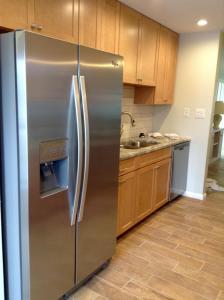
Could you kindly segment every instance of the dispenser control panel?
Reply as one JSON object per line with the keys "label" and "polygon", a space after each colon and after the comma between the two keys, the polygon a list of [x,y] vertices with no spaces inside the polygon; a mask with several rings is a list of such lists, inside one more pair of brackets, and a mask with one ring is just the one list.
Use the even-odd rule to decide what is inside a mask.
{"label": "dispenser control panel", "polygon": [[47,197],[53,194],[61,192],[68,189],[68,139],[61,139],[59,140],[47,141],[41,142],[39,148],[40,150],[39,154],[40,158],[40,196],[43,198]]}
{"label": "dispenser control panel", "polygon": [[62,139],[58,140],[42,142],[40,144],[40,163],[44,163],[47,162],[60,160],[66,158],[68,155],[68,140],[66,139]]}

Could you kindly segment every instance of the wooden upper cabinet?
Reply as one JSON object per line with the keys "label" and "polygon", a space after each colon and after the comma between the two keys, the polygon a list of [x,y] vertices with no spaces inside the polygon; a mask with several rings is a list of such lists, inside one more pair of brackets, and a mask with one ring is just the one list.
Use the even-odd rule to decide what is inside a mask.
{"label": "wooden upper cabinet", "polygon": [[120,21],[119,44],[119,54],[124,57],[124,62],[123,79],[124,83],[137,84],[137,78],[136,80],[137,72],[138,51],[139,45],[139,30],[141,18],[141,15],[132,9],[124,5],[121,5]]}
{"label": "wooden upper cabinet", "polygon": [[152,20],[144,16],[142,16],[140,31],[140,35],[139,52],[138,58],[137,79],[138,83],[141,84],[151,86],[155,86],[156,80],[157,54],[159,38],[160,29],[160,25]]}
{"label": "wooden upper cabinet", "polygon": [[136,187],[136,172],[132,172],[125,175],[119,177],[119,182],[118,203],[118,209],[117,230],[117,235],[121,234],[130,228],[135,224],[135,201],[136,191],[135,193]]}
{"label": "wooden upper cabinet", "polygon": [[135,208],[136,206],[135,218],[136,222],[138,222],[144,218],[149,215],[152,210],[153,194],[154,171],[154,169],[153,165],[138,169],[137,172],[137,178],[136,197],[136,201]]}
{"label": "wooden upper cabinet", "polygon": [[88,47],[95,48],[97,47],[97,28],[98,16],[99,8],[98,1],[96,0],[80,0],[79,13],[79,42],[80,44]]}
{"label": "wooden upper cabinet", "polygon": [[97,46],[98,49],[108,52],[114,53],[118,53],[118,48],[119,28],[120,6],[119,2],[115,0],[100,0],[99,8],[98,23]]}
{"label": "wooden upper cabinet", "polygon": [[31,3],[30,8],[30,12],[29,16],[31,29],[42,34],[50,36],[69,41],[78,42],[78,0],[47,0],[49,1],[41,0],[30,0]]}
{"label": "wooden upper cabinet", "polygon": [[160,38],[158,58],[156,87],[154,98],[154,104],[173,104],[173,96],[175,80],[176,68],[176,62],[178,46],[178,34],[162,26],[161,25],[160,34]]}
{"label": "wooden upper cabinet", "polygon": [[168,31],[165,27],[161,26],[160,31],[159,49],[158,53],[157,72],[156,86],[154,99],[154,103],[157,104],[164,104],[165,101],[164,96],[165,77],[166,69],[166,58],[168,46],[168,42],[167,35]]}
{"label": "wooden upper cabinet", "polygon": [[178,34],[169,30],[167,35],[168,41],[167,57],[166,62],[166,72],[165,76],[164,93],[164,98],[167,103],[168,101],[168,105],[173,103],[175,81],[176,77],[176,72],[177,54],[178,50],[179,38]]}
{"label": "wooden upper cabinet", "polygon": [[11,29],[26,29],[28,24],[28,0],[0,0],[0,27],[5,27]]}
{"label": "wooden upper cabinet", "polygon": [[154,187],[153,206],[153,210],[155,210],[159,208],[166,203],[169,199],[170,181],[171,163],[171,159],[169,158],[170,159],[162,160],[163,161],[157,163],[154,168]]}

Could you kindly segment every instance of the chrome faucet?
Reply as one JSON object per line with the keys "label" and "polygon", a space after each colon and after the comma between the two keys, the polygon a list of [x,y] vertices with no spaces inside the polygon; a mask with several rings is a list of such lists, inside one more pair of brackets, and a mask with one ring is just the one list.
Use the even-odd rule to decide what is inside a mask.
{"label": "chrome faucet", "polygon": [[[122,112],[121,115],[126,115],[130,117],[131,125],[133,128],[135,125],[135,120],[133,116],[130,112],[124,111],[126,112]],[[121,124],[121,129],[120,136],[122,136],[123,130],[123,124]]]}
{"label": "chrome faucet", "polygon": [[132,114],[129,112],[125,112],[127,111],[121,113],[123,114],[120,115],[128,115],[130,118],[131,124],[133,128],[135,125],[135,121]]}

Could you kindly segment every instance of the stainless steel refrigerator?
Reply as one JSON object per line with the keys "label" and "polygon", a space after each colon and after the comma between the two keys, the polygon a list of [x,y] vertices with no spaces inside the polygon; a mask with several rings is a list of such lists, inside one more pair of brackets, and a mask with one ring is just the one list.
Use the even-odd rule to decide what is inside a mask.
{"label": "stainless steel refrigerator", "polygon": [[100,268],[111,258],[115,250],[116,234],[116,216],[119,156],[120,116],[120,102],[122,94],[122,57],[23,31],[18,31],[1,35],[0,41],[1,77],[1,114],[3,162],[3,204],[7,283],[6,296],[11,300],[51,300],[58,299],[79,285]]}

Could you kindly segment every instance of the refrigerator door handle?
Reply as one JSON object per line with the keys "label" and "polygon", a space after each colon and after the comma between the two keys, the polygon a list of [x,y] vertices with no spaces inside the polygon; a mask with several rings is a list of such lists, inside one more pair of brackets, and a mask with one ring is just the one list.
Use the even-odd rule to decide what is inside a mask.
{"label": "refrigerator door handle", "polygon": [[73,75],[72,77],[73,93],[75,109],[76,113],[77,125],[77,133],[78,147],[77,168],[76,186],[75,187],[72,212],[71,221],[71,225],[74,225],[76,221],[76,218],[78,210],[80,196],[81,188],[82,175],[83,161],[83,144],[82,125],[82,121],[81,112],[80,101],[79,92],[78,81],[77,76]]}
{"label": "refrigerator door handle", "polygon": [[79,211],[78,218],[78,222],[80,222],[83,220],[83,216],[84,212],[86,195],[88,181],[89,167],[89,156],[90,148],[89,127],[89,123],[88,108],[85,83],[85,78],[84,76],[80,76],[80,85],[82,101],[83,114],[84,122],[84,165],[83,178],[83,182],[81,198]]}

